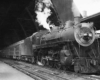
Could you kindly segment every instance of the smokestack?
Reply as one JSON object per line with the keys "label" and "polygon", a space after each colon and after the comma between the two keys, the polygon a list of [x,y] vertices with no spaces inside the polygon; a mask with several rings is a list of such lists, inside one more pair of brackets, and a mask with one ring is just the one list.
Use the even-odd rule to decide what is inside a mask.
{"label": "smokestack", "polygon": [[75,25],[79,23],[80,23],[81,17],[80,16],[76,16],[75,18],[74,16],[74,21]]}
{"label": "smokestack", "polygon": [[87,11],[83,11],[83,17],[86,18],[87,16]]}

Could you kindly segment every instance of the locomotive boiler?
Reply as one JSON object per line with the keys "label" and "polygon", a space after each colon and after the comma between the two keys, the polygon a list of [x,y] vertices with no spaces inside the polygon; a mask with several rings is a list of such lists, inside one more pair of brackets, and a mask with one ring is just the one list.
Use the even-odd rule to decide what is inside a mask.
{"label": "locomotive boiler", "polygon": [[33,42],[32,47],[33,45],[33,50],[34,54],[35,62],[41,65],[46,65],[60,69],[59,68],[66,70],[74,70],[75,72],[86,73],[93,73],[99,71],[99,61],[98,63],[99,57],[99,49],[97,45],[97,39],[95,39],[95,33],[93,23],[82,23],[74,24],[74,22],[70,21],[68,21],[66,25],[64,27],[56,28],[58,27],[53,27],[51,31],[52,32],[45,31],[41,31],[35,34],[32,39]]}

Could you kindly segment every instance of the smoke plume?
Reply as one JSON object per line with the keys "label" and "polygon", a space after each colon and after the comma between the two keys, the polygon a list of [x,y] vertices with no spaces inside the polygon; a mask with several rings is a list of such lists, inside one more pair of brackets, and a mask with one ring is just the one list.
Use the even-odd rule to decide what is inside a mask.
{"label": "smoke plume", "polygon": [[36,19],[38,20],[36,20],[39,24],[40,25],[41,25],[46,29],[50,31],[50,23],[49,19],[47,23],[48,16],[49,17],[51,15],[51,11],[50,8],[52,5],[51,1],[49,0],[41,0],[37,2],[37,6],[36,15],[37,13]]}

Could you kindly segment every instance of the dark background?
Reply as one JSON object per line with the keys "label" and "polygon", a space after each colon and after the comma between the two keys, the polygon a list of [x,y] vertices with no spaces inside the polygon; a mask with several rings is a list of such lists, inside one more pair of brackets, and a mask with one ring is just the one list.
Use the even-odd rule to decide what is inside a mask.
{"label": "dark background", "polygon": [[[30,36],[35,32],[41,30],[39,29],[44,29],[44,28],[40,26],[40,28],[38,24],[38,23],[35,22],[36,18],[35,9],[35,4],[36,0],[4,0],[0,1],[0,49],[4,49],[3,48],[12,44],[16,42],[26,38],[26,37]],[[72,11],[71,13],[72,0],[51,0],[53,3],[54,8],[51,8],[52,14],[49,18],[51,22],[52,23],[53,23],[57,26],[59,26],[61,22],[65,22],[67,20],[72,19],[70,20],[74,19],[73,16]],[[96,28],[99,29],[100,29],[100,13],[97,14],[93,16],[88,17],[81,20],[83,22],[94,22]]]}
{"label": "dark background", "polygon": [[[21,40],[26,38],[26,37],[30,36],[35,32],[41,29],[43,29],[42,27],[38,27],[38,23],[35,22],[36,18],[35,9],[35,4],[36,0],[4,0],[0,1],[0,49],[1,49],[9,45]],[[53,8],[51,9],[53,13],[52,12],[52,16],[49,17],[53,23],[54,22],[57,26],[59,23],[57,20],[56,14]]]}
{"label": "dark background", "polygon": [[0,46],[1,50],[2,48],[11,44],[25,38],[26,37],[30,35],[34,32],[37,31],[36,27],[34,23],[34,16],[35,18],[34,10],[35,0],[10,0],[6,1],[8,0],[2,0],[4,1],[0,1]]}

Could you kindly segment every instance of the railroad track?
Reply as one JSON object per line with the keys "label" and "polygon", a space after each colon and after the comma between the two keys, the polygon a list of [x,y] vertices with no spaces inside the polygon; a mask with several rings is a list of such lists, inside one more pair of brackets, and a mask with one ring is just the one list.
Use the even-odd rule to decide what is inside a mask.
{"label": "railroad track", "polygon": [[20,71],[26,74],[36,80],[51,80],[43,76],[41,76],[31,71],[31,72],[27,69],[29,68],[25,68],[25,66],[23,67],[18,65],[18,66],[15,65],[11,63],[3,61],[5,62],[5,63]]}
{"label": "railroad track", "polygon": [[27,66],[20,66],[15,64],[15,65],[12,63],[11,63],[4,61],[6,63],[14,68],[15,68],[20,71],[28,75],[36,80],[68,80],[68,79],[60,77],[55,74],[52,74],[51,72],[51,74],[47,72],[39,70],[35,70],[31,71],[33,70]]}
{"label": "railroad track", "polygon": [[[18,70],[19,70],[28,75],[36,80],[73,80],[78,77],[82,78],[84,79],[77,79],[80,80],[100,80],[100,76],[92,75],[79,74],[67,71],[59,70],[57,70],[53,68],[41,67],[37,65],[34,65],[20,61],[15,61],[11,60],[9,61],[5,60],[7,61],[2,61],[17,69]],[[70,76],[72,76],[68,78],[68,77],[66,79],[66,76],[61,77],[63,76],[60,74],[65,74],[63,75],[68,74],[67,77],[69,75]],[[39,69],[40,68],[42,69]]]}

